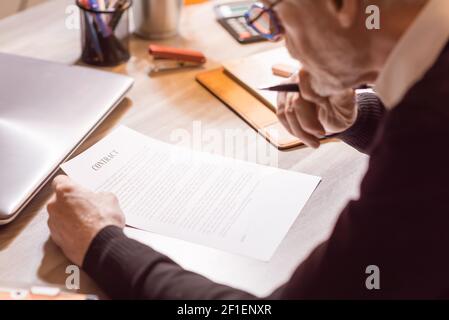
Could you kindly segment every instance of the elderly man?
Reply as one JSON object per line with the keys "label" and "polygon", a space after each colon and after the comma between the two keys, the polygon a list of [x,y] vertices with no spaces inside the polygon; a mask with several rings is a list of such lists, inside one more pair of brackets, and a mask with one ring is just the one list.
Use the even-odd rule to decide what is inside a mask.
{"label": "elderly man", "polygon": [[[360,199],[349,203],[340,216],[330,238],[313,251],[298,268],[290,280],[267,298],[277,299],[348,298],[433,298],[448,297],[449,290],[447,249],[449,245],[449,154],[447,142],[449,129],[449,0],[281,0],[272,2],[265,0],[262,15],[251,15],[255,19],[269,19],[263,22],[251,21],[256,28],[271,23],[268,29],[272,38],[285,37],[290,53],[304,64],[304,70],[296,77],[301,86],[301,94],[280,94],[279,99],[279,117],[286,127],[312,147],[319,147],[319,137],[327,133],[341,133],[342,140],[370,155],[369,168],[361,187]],[[122,232],[125,222],[117,200],[112,195],[91,193],[74,184],[66,177],[57,177],[54,182],[56,196],[48,206],[49,222],[52,238],[72,261],[82,266],[112,298],[179,299],[230,299],[253,298],[250,294],[221,285],[183,269],[166,257],[150,248],[127,238]],[[381,290],[367,290],[365,269],[368,265],[378,265],[381,271]],[[366,7],[372,4],[377,5],[381,15],[381,29],[369,30],[366,26]],[[352,89],[367,83],[376,83],[376,94],[355,95]]]}

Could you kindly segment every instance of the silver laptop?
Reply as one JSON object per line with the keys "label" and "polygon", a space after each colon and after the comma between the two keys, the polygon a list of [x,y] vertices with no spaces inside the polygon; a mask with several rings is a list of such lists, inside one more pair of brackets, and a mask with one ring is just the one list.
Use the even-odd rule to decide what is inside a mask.
{"label": "silver laptop", "polygon": [[58,169],[59,165],[69,157],[75,150],[120,102],[133,83],[132,78],[107,72],[103,72],[76,66],[70,66],[0,53],[0,224],[5,224],[12,221]]}

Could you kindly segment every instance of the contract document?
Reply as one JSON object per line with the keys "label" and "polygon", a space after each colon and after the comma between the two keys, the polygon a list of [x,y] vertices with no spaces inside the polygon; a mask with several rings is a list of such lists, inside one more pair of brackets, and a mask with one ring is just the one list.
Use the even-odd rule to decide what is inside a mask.
{"label": "contract document", "polygon": [[108,136],[85,152],[61,166],[68,176],[81,185],[96,192],[112,192],[117,195],[128,226],[139,229],[251,257],[260,260],[269,261],[320,181],[319,177],[267,167],[175,146],[152,139],[126,127],[119,127]]}

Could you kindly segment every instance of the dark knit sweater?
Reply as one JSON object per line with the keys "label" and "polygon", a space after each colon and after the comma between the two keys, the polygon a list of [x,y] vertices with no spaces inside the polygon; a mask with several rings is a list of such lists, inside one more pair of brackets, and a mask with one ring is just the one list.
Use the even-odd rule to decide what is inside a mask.
{"label": "dark knit sweater", "polygon": [[[430,71],[408,93],[399,105],[388,113],[374,94],[365,94],[358,97],[359,116],[354,126],[341,135],[341,139],[361,151],[370,154],[369,168],[361,186],[361,195],[358,200],[350,202],[341,214],[329,239],[315,249],[299,267],[289,281],[267,298],[276,299],[357,298],[436,298],[445,297],[449,288],[449,257],[447,250],[449,242],[449,52],[448,46]],[[201,276],[184,270],[168,258],[148,247],[126,237],[121,230],[115,227],[108,227],[101,231],[90,246],[83,267],[92,278],[113,298],[164,299],[251,299],[256,297],[242,291],[215,283]],[[365,283],[367,276],[366,267],[374,264],[380,268],[381,290],[367,290]]]}

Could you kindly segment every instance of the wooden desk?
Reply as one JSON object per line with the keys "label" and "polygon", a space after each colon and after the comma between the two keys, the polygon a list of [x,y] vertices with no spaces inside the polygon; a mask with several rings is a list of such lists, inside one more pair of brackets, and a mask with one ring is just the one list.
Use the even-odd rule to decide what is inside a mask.
{"label": "wooden desk", "polygon": [[[153,239],[154,245],[165,250],[176,260],[188,268],[198,271],[211,278],[249,291],[259,295],[265,295],[287,280],[298,264],[305,259],[311,250],[328,236],[339,213],[349,199],[357,195],[358,185],[366,167],[366,157],[340,142],[324,144],[320,150],[315,151],[305,148],[289,152],[279,152],[279,167],[321,176],[323,181],[269,263],[264,263],[214,250],[163,238]],[[112,70],[134,77],[136,82],[126,101],[116,110],[81,149],[85,148],[95,142],[118,123],[126,125],[152,137],[168,142],[174,130],[184,129],[192,133],[194,121],[201,121],[202,130],[215,129],[222,133],[229,129],[247,130],[248,126],[226,107],[194,81],[197,70],[191,70],[154,77],[148,77],[147,41],[135,38],[131,44],[133,56],[129,63]],[[70,263],[49,238],[45,205],[51,193],[47,185],[15,222],[0,228],[0,283],[11,282],[39,284],[64,285],[66,277],[65,269]],[[58,0],[47,3],[15,16],[0,21],[0,51],[71,64],[76,63],[80,54],[79,30],[67,30],[65,23],[67,6],[74,2]],[[275,45],[268,43],[240,46],[215,22],[211,3],[188,6],[184,12],[182,22],[182,36],[164,43],[194,48],[204,51],[209,58],[207,68],[217,67],[220,61],[245,56],[271,48]],[[83,275],[81,281],[81,292],[102,293],[87,276]],[[245,148],[235,151],[240,158],[245,154]]]}

